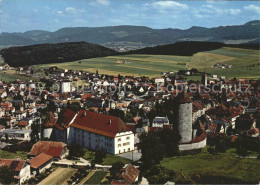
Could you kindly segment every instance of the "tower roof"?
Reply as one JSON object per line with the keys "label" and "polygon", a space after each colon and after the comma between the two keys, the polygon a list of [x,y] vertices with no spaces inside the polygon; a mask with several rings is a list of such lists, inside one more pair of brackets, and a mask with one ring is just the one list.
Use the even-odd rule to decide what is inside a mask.
{"label": "tower roof", "polygon": [[192,101],[189,94],[188,93],[183,91],[184,92],[182,92],[179,94],[178,95],[176,98],[177,103],[181,103],[179,104],[186,103],[192,103]]}

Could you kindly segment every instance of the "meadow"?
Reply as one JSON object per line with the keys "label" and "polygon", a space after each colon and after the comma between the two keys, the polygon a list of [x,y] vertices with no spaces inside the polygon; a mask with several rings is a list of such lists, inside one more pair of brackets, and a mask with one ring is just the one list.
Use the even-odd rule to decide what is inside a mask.
{"label": "meadow", "polygon": [[[180,156],[165,158],[161,161],[160,165],[168,169],[176,171],[181,171],[186,177],[190,178],[195,175],[198,175],[202,177],[209,177],[216,180],[219,179],[228,179],[232,181],[243,183],[254,183],[259,182],[260,178],[260,161],[257,159],[252,159],[248,158],[242,159],[234,157],[237,155],[233,148],[226,151],[226,153],[212,154],[207,152],[205,147],[202,152],[198,154],[192,155]],[[253,153],[252,156],[257,156],[257,153]]]}
{"label": "meadow", "polygon": [[[65,63],[59,63],[39,65],[33,66],[38,69],[41,68],[45,68],[53,66],[56,66],[62,69],[68,69],[81,70],[94,73],[97,69],[100,74],[119,75],[117,74],[125,75],[144,76],[142,75],[149,76],[159,76],[163,72],[167,72],[172,71],[176,72],[180,70],[186,69],[186,63],[190,62],[191,57],[180,56],[158,55],[123,55],[121,56],[113,56],[98,58],[86,59],[78,61],[71,62]],[[124,60],[126,62],[123,64]]]}
{"label": "meadow", "polygon": [[[204,71],[211,74],[215,74],[229,78],[237,77],[238,78],[259,78],[260,70],[260,55],[259,50],[256,50],[233,48],[224,47],[222,48],[210,51],[196,53],[192,57],[186,56],[158,55],[152,55],[138,54],[126,55],[103,57],[99,58],[85,59],[77,61],[64,63],[56,63],[39,65],[35,65],[34,68],[37,69],[47,68],[52,66],[56,66],[62,69],[66,69],[81,70],[94,73],[98,70],[100,74],[116,75],[120,74],[122,75],[145,76],[153,77],[160,76],[161,72],[170,72],[168,71],[176,72],[180,70],[195,68],[202,72]],[[232,68],[221,69],[212,67],[215,63],[231,64]],[[192,80],[192,77],[188,78]]]}
{"label": "meadow", "polygon": [[[259,50],[254,50],[234,48],[229,48],[225,47],[219,49],[205,52],[201,52],[193,55],[192,60],[187,66],[189,68],[196,68],[200,71],[204,71],[211,74],[216,74],[220,76],[225,76],[229,78],[234,78],[232,77],[241,78],[260,78],[260,55]],[[233,67],[222,69],[212,67],[217,63],[229,64]]]}

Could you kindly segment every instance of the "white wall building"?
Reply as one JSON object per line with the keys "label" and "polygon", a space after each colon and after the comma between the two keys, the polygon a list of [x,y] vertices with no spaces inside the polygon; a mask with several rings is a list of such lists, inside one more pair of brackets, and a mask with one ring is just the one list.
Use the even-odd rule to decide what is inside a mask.
{"label": "white wall building", "polygon": [[116,154],[132,151],[134,150],[134,134],[121,119],[113,116],[105,115],[83,110],[81,110],[77,116],[74,121],[70,126],[70,129],[68,137],[68,145],[79,144],[83,147],[89,149],[98,151],[99,150],[105,150],[107,153]]}

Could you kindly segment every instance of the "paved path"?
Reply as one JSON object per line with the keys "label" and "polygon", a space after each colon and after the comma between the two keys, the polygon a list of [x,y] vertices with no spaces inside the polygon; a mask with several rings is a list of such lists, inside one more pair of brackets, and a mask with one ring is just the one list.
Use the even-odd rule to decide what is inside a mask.
{"label": "paved path", "polygon": [[133,151],[120,154],[117,155],[119,156],[130,160],[137,161],[141,158],[142,155],[141,152],[140,152],[137,150]]}
{"label": "paved path", "polygon": [[57,164],[70,165],[85,166],[91,166],[91,163],[88,161],[82,158],[78,159],[80,160],[80,162],[72,161],[74,160],[63,159],[56,162],[54,163]]}

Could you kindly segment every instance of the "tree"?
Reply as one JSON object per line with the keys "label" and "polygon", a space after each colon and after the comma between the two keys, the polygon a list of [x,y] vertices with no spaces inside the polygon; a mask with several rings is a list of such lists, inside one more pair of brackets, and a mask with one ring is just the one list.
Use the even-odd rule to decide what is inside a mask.
{"label": "tree", "polygon": [[117,163],[112,164],[112,166],[109,170],[110,172],[110,176],[113,178],[115,178],[118,173],[120,173],[120,170],[124,167],[124,163],[120,162],[115,162]]}
{"label": "tree", "polygon": [[80,146],[82,145],[76,144],[74,145],[72,145],[69,149],[69,157],[73,158],[71,159],[78,158],[84,155],[84,151],[82,147]]}
{"label": "tree", "polygon": [[103,162],[103,158],[107,157],[106,156],[106,151],[102,150],[100,150],[95,153],[95,157],[94,162],[99,164]]}
{"label": "tree", "polygon": [[164,157],[170,157],[174,156],[179,155],[179,142],[181,138],[181,137],[178,132],[172,130],[166,129],[165,129],[161,131],[156,131],[147,133],[143,133],[140,138],[139,146],[139,150],[140,148],[142,152],[142,157],[141,159],[143,163],[145,168],[149,168],[153,165],[158,164],[163,158]]}
{"label": "tree", "polygon": [[5,166],[1,166],[0,169],[0,183],[3,184],[11,184],[11,183],[13,180],[13,175],[11,169],[7,166],[3,165]]}
{"label": "tree", "polygon": [[9,140],[8,134],[5,134],[5,140],[8,144]]}

